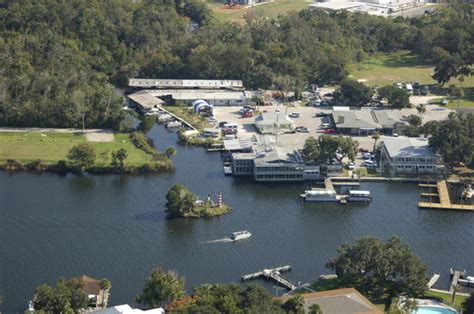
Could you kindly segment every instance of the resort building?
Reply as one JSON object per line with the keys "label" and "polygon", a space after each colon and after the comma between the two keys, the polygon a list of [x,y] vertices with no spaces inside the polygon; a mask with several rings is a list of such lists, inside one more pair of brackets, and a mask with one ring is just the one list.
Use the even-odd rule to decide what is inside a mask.
{"label": "resort building", "polygon": [[397,12],[423,5],[425,0],[359,0],[355,1],[349,0],[321,0],[310,4],[310,8],[323,10],[327,12],[336,12],[344,10],[352,12],[366,13],[372,15],[387,17]]}
{"label": "resort building", "polygon": [[442,167],[439,156],[429,147],[428,139],[424,138],[392,137],[383,137],[381,144],[380,142],[381,154],[381,165],[384,171],[388,172],[393,175],[398,174],[410,174],[412,175],[436,173]]}
{"label": "resort building", "polygon": [[[308,313],[311,305],[315,304],[319,305],[323,313],[333,313],[356,314],[381,314],[384,312],[379,309],[365,297],[354,288],[346,288],[342,289],[339,289],[317,292],[301,294],[304,300],[304,312]],[[287,295],[282,297],[277,298],[278,301],[285,302],[293,296]]]}
{"label": "resort building", "polygon": [[262,134],[278,134],[291,133],[295,131],[295,127],[292,120],[282,111],[268,111],[263,113],[255,118],[255,125],[258,131]]}
{"label": "resort building", "polygon": [[239,89],[243,88],[243,82],[240,80],[209,80],[169,79],[151,79],[129,78],[129,87],[154,88],[162,88],[191,89],[201,88],[208,89]]}
{"label": "resort building", "polygon": [[236,153],[232,154],[232,165],[233,175],[238,176],[253,176],[255,181],[267,182],[272,181],[291,181],[318,180],[320,177],[320,170],[318,165],[305,165],[305,164],[299,152],[286,150],[278,147],[259,152],[243,153]]}

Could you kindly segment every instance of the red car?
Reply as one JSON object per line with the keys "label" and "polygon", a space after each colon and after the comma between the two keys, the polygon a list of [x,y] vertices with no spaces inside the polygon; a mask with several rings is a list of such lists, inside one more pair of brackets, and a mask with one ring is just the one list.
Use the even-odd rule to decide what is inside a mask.
{"label": "red car", "polygon": [[336,130],[332,129],[324,129],[323,132],[325,134],[335,134],[336,132]]}
{"label": "red car", "polygon": [[369,151],[369,150],[362,148],[360,148],[359,151],[361,153],[368,153]]}

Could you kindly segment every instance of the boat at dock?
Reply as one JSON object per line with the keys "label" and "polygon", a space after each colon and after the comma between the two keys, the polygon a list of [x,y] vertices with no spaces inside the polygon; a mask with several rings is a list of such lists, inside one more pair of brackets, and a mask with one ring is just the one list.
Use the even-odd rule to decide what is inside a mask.
{"label": "boat at dock", "polygon": [[349,194],[346,198],[347,201],[352,202],[367,202],[372,201],[372,197],[370,195],[370,191],[356,190],[351,190],[350,189]]}
{"label": "boat at dock", "polygon": [[241,231],[233,232],[230,238],[232,239],[230,240],[236,241],[248,238],[250,238],[252,235],[249,231],[245,230],[243,231]]}
{"label": "boat at dock", "polygon": [[304,194],[301,194],[301,197],[305,200],[303,201],[318,202],[336,202],[340,201],[340,200],[335,190],[323,188],[314,188],[310,190],[306,190]]}
{"label": "boat at dock", "polygon": [[461,194],[462,199],[467,200],[471,200],[473,195],[474,195],[474,190],[472,188],[471,184],[468,184],[466,188],[465,188]]}
{"label": "boat at dock", "polygon": [[178,128],[182,126],[182,123],[178,121],[171,121],[173,122],[168,122],[166,125],[167,128]]}

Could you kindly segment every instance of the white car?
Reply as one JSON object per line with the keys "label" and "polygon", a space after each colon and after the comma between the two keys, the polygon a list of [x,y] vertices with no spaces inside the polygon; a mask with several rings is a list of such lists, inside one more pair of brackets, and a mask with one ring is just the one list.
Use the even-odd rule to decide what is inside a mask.
{"label": "white car", "polygon": [[355,163],[353,162],[349,162],[347,165],[348,169],[350,170],[354,170],[355,168]]}
{"label": "white car", "polygon": [[289,116],[292,118],[299,118],[300,117],[300,113],[296,112],[291,112]]}

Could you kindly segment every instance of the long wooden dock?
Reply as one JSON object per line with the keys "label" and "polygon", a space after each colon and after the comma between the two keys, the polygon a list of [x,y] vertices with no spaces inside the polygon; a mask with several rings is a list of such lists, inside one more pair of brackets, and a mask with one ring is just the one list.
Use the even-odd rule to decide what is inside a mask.
{"label": "long wooden dock", "polygon": [[[435,184],[419,184],[419,188],[429,188],[429,193],[423,192],[420,193],[420,197],[430,197],[430,202],[422,201],[418,202],[418,207],[425,209],[442,209],[455,210],[470,211],[474,211],[474,205],[466,204],[453,204],[450,199],[448,187],[448,184],[446,180],[440,180]],[[439,198],[439,202],[431,202],[431,197],[435,197]],[[434,189],[436,193],[432,193],[432,189]]]}
{"label": "long wooden dock", "polygon": [[264,277],[272,280],[276,282],[282,286],[290,290],[296,289],[296,285],[295,285],[289,281],[282,277],[281,278],[280,272],[288,271],[292,270],[290,265],[286,265],[284,266],[268,269],[263,269],[262,271],[242,276],[240,280],[244,281],[258,278],[263,276]]}
{"label": "long wooden dock", "polygon": [[431,278],[427,285],[428,289],[431,289],[436,283],[439,279],[440,278],[440,274],[435,273]]}

